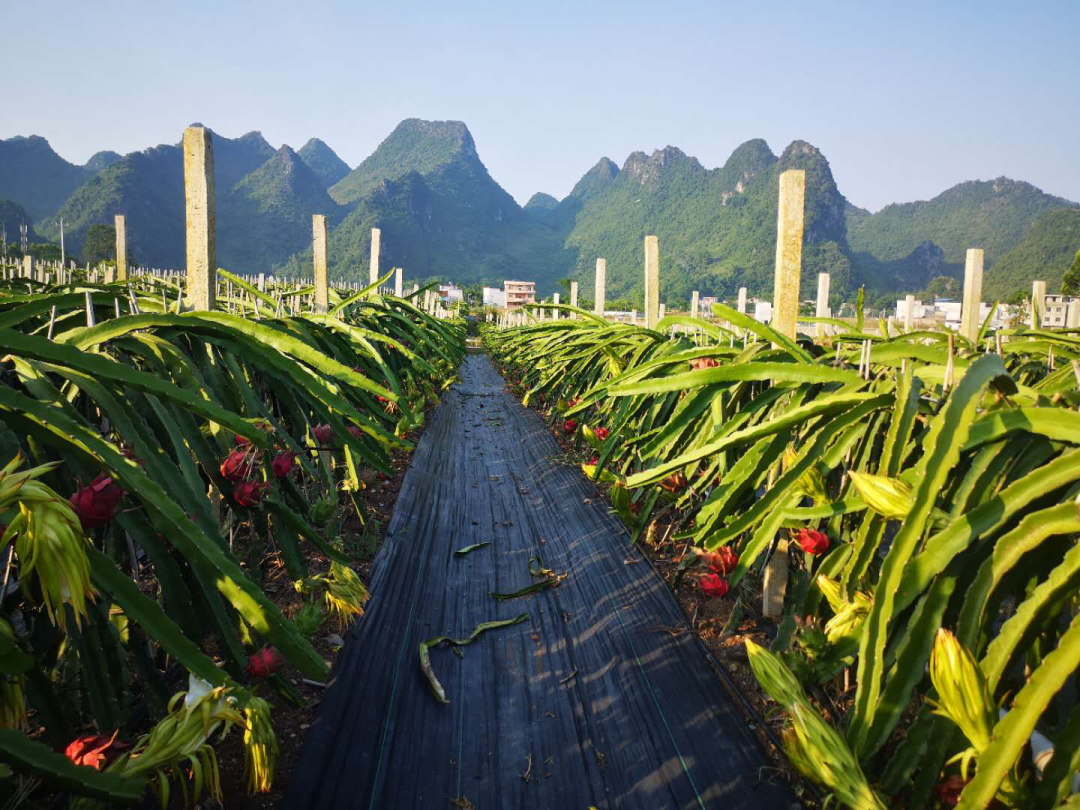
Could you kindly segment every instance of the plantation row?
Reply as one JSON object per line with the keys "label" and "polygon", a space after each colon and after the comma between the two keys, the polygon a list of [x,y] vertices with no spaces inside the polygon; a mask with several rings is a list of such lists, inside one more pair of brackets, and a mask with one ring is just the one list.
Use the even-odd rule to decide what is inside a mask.
{"label": "plantation row", "polygon": [[[783,744],[791,763],[845,806],[863,808],[947,806],[1049,808],[1080,801],[1080,706],[1075,672],[1080,661],[1080,449],[1080,333],[1023,329],[991,333],[985,324],[975,341],[939,331],[900,334],[828,320],[838,333],[816,341],[794,341],[732,309],[715,307],[726,327],[680,317],[662,319],[655,330],[608,322],[567,306],[577,317],[485,332],[485,340],[514,391],[543,409],[585,453],[584,471],[605,487],[616,510],[637,538],[653,536],[661,526],[696,553],[684,555],[680,574],[697,578],[704,597],[751,599],[767,570],[766,602],[787,570],[775,639],[768,650],[747,641],[751,667],[763,688],[787,715]],[[684,326],[709,336],[703,347],[677,333]]]}
{"label": "plantation row", "polygon": [[[141,275],[127,283],[52,285],[16,276],[0,281],[0,508],[3,599],[0,608],[0,753],[5,771],[0,796],[18,801],[36,790],[68,792],[80,808],[133,803],[152,787],[165,805],[178,791],[189,806],[205,793],[222,798],[214,744],[233,728],[243,737],[249,790],[269,790],[278,749],[270,703],[303,703],[292,683],[277,671],[288,661],[305,678],[325,682],[329,667],[310,640],[330,618],[343,624],[360,613],[367,594],[339,540],[345,522],[364,522],[364,491],[378,476],[391,474],[391,452],[410,449],[407,435],[422,425],[424,410],[453,378],[465,347],[462,325],[430,317],[408,299],[377,295],[374,286],[343,299],[332,291],[329,315],[283,316],[281,301],[232,275],[217,312],[179,312],[180,289],[169,279]],[[267,572],[282,565],[304,604],[287,617],[263,587]],[[233,290],[247,303],[234,307]]]}

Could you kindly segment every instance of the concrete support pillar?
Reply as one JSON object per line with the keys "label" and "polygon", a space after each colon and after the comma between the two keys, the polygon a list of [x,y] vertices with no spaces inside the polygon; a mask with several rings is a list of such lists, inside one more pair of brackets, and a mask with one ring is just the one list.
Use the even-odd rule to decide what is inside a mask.
{"label": "concrete support pillar", "polygon": [[904,321],[904,326],[905,332],[911,332],[914,328],[914,295],[911,294],[907,295],[905,300]]}
{"label": "concrete support pillar", "polygon": [[984,253],[983,249],[968,249],[966,253],[965,270],[960,332],[964,336],[974,342],[977,338],[980,326],[981,297],[983,277]]}
{"label": "concrete support pillar", "polygon": [[631,316],[630,323],[635,326],[639,325],[638,324],[638,312],[635,308],[631,312]]}
{"label": "concrete support pillar", "polygon": [[1029,323],[1032,328],[1038,328],[1044,323],[1045,313],[1046,281],[1034,281],[1032,291],[1032,309]]}
{"label": "concrete support pillar", "polygon": [[116,272],[115,277],[117,281],[127,281],[128,275],[126,226],[125,215],[115,215],[114,219],[114,223],[116,242]]}
{"label": "concrete support pillar", "polygon": [[738,292],[737,305],[737,311],[745,314],[747,309],[747,287],[741,287]]}
{"label": "concrete support pillar", "polygon": [[771,324],[778,332],[795,340],[798,314],[804,217],[805,170],[788,170],[779,175],[779,194],[777,236],[774,282],[774,297]]}
{"label": "concrete support pillar", "polygon": [[380,277],[379,269],[380,259],[381,237],[381,230],[377,228],[373,228],[371,234],[370,262],[369,275],[369,284],[374,284]]}
{"label": "concrete support pillar", "polygon": [[1080,299],[1075,298],[1067,304],[1066,321],[1066,328],[1080,328]]}
{"label": "concrete support pillar", "polygon": [[645,255],[645,298],[644,302],[645,312],[645,326],[650,329],[654,328],[659,319],[659,298],[658,291],[659,269],[658,237],[654,235],[646,236],[644,245]]}
{"label": "concrete support pillar", "polygon": [[326,215],[314,214],[313,219],[313,256],[315,299],[315,312],[319,314],[327,314],[329,307],[328,249],[328,233]]}
{"label": "concrete support pillar", "polygon": [[[560,315],[559,311],[553,307],[551,310],[551,318],[555,320],[559,319]],[[557,305],[560,304],[560,293],[554,293],[553,298],[553,303]]]}
{"label": "concrete support pillar", "polygon": [[599,257],[596,261],[595,280],[594,303],[594,314],[603,318],[606,304],[606,260]]}
{"label": "concrete support pillar", "polygon": [[[577,281],[572,281],[570,287],[570,305],[576,307],[578,306],[579,285]],[[573,317],[577,317],[575,313]]]}
{"label": "concrete support pillar", "polygon": [[783,616],[783,608],[784,598],[789,577],[789,567],[788,563],[789,543],[787,539],[781,538],[765,570],[763,582],[763,602],[762,611],[764,616],[771,618]]}
{"label": "concrete support pillar", "polygon": [[257,280],[257,287],[260,292],[265,292],[266,288],[266,278],[265,273],[259,273]]}
{"label": "concrete support pillar", "polygon": [[695,290],[692,293],[690,312],[690,318],[697,318],[699,313],[699,291]]}
{"label": "concrete support pillar", "polygon": [[204,127],[190,127],[185,130],[183,137],[184,178],[186,215],[186,239],[187,295],[195,311],[214,310],[216,295],[215,190],[212,133]]}
{"label": "concrete support pillar", "polygon": [[34,270],[34,261],[33,256],[29,254],[25,254],[23,257],[23,276],[29,279],[33,278]]}
{"label": "concrete support pillar", "polygon": [[658,320],[663,320],[666,315],[666,305],[661,303],[659,306],[658,315]]}
{"label": "concrete support pillar", "polygon": [[394,284],[395,296],[400,298],[403,297],[404,290],[403,285],[403,269],[399,267],[395,269]]}
{"label": "concrete support pillar", "polygon": [[[831,313],[828,302],[830,290],[830,275],[827,273],[818,273],[818,282],[816,308],[816,317],[830,317]],[[828,334],[827,324],[819,323],[816,326],[815,332],[818,337],[822,337]]]}

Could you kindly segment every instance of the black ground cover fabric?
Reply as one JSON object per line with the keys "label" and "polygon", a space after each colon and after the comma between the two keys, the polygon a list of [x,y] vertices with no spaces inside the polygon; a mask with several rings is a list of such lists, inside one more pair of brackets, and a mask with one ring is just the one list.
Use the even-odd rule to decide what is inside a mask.
{"label": "black ground cover fabric", "polygon": [[[766,755],[690,633],[673,635],[659,628],[684,625],[684,619],[664,582],[629,543],[625,531],[578,469],[560,462],[558,446],[541,420],[509,395],[487,356],[468,356],[458,383],[445,395],[418,445],[372,575],[372,598],[365,615],[351,630],[291,781],[284,808],[445,808],[586,810],[590,808],[784,808],[800,806],[788,789],[771,781]],[[451,703],[443,706],[433,696],[419,666],[418,644],[435,635],[467,636],[480,622],[512,618],[524,611],[528,621],[486,633],[457,656],[443,646],[432,651],[432,663]],[[528,562],[537,555],[546,567],[566,576],[560,586],[514,600],[496,601],[489,592],[514,592],[534,582]],[[484,541],[492,544],[458,559],[453,551]]]}

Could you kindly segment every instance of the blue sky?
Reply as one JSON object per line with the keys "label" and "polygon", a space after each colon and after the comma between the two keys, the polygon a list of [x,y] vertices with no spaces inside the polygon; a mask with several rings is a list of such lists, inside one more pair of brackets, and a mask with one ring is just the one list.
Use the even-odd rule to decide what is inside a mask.
{"label": "blue sky", "polygon": [[840,189],[852,202],[875,210],[890,202],[929,198],[959,181],[1004,175],[1031,182],[1048,192],[1080,201],[1080,2],[1012,3],[654,3],[392,3],[164,2],[24,3],[2,1],[4,27],[30,46],[6,51],[0,137],[40,133],[67,159],[81,163],[100,148],[127,152],[178,139],[185,124],[198,120],[231,137],[258,128],[274,146],[321,137],[354,167],[405,117],[465,120],[492,175],[523,204],[538,189],[560,197],[604,154],[621,164],[630,152],[675,145],[714,168],[745,140],[762,136],[777,154],[797,137],[817,145],[830,161]]}

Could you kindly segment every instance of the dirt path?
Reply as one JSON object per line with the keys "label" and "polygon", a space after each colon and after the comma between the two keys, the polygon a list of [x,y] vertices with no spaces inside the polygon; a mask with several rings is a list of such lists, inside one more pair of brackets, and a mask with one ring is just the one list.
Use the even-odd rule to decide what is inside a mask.
{"label": "dirt path", "polygon": [[[578,470],[555,463],[559,448],[541,420],[512,399],[486,356],[468,356],[458,383],[444,398],[418,445],[371,579],[373,597],[365,617],[352,629],[292,779],[283,808],[475,808],[479,810],[625,808],[783,808],[800,806],[786,788],[760,774],[769,760],[689,633],[667,632],[686,624],[665,583],[629,544],[625,532]],[[437,703],[419,665],[419,642],[437,635],[466,636],[480,623],[528,612],[527,621],[484,634],[458,657],[445,648],[434,649],[430,659],[451,704]],[[510,593],[543,579],[530,574],[531,558],[564,578],[558,586],[516,599],[497,601],[489,592]],[[478,543],[490,544],[460,558],[453,551]]]}

